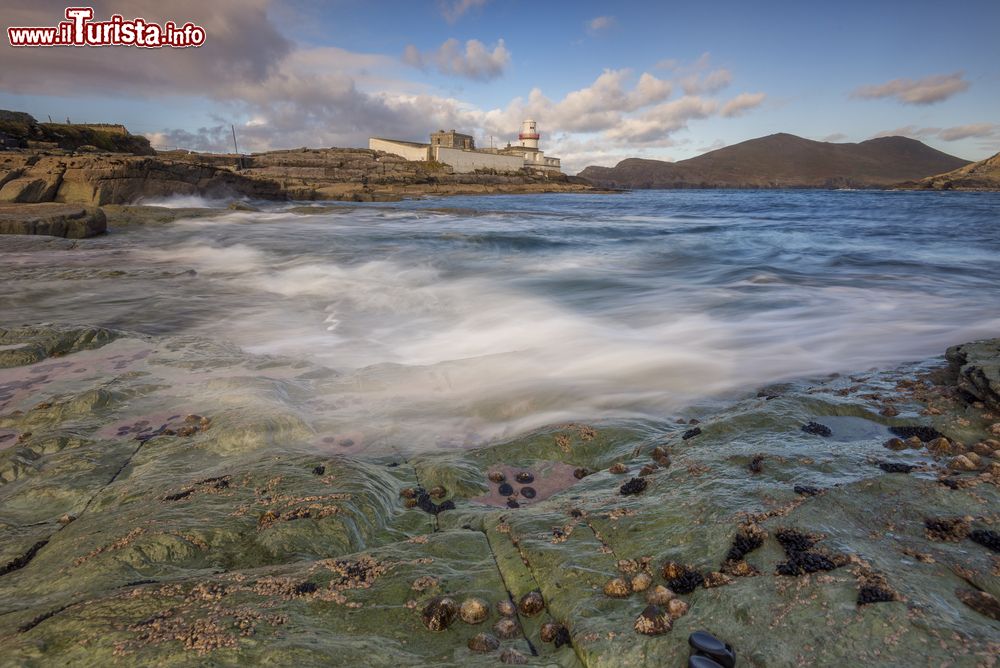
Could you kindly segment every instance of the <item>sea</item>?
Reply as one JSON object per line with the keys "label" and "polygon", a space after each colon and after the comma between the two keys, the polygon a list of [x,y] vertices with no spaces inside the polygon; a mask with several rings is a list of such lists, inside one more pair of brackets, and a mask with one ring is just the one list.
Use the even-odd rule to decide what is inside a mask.
{"label": "sea", "polygon": [[[568,420],[663,420],[702,400],[737,397],[783,379],[879,368],[940,355],[949,345],[1000,335],[1000,194],[947,192],[674,190],[600,194],[460,196],[387,203],[255,203],[261,211],[228,211],[215,218],[186,218],[167,224],[112,228],[108,235],[72,245],[0,246],[3,325],[42,323],[100,325],[164,340],[179,336],[223,342],[250,356],[268,356],[283,364],[306,362],[346,377],[338,415],[400,433],[447,434],[450,441],[476,445]],[[176,197],[156,205],[225,207],[228,202]]]}

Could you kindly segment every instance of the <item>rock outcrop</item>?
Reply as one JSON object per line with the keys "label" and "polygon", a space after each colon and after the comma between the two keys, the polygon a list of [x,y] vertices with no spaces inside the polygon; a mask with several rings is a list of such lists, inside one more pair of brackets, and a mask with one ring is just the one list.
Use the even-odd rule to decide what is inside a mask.
{"label": "rock outcrop", "polygon": [[944,190],[993,191],[1000,190],[1000,153],[987,159],[963,166],[955,170],[916,181],[912,181],[900,184],[896,187],[901,189]]}
{"label": "rock outcrop", "polygon": [[225,168],[199,163],[118,154],[104,155],[56,155],[25,152],[0,153],[0,202],[22,203],[59,202],[98,206],[109,204],[123,204],[146,199],[164,198],[175,195],[194,195],[228,197],[248,197],[266,199],[285,199],[285,193],[276,183],[264,178],[250,178]]}
{"label": "rock outcrop", "polygon": [[[939,385],[919,375],[926,365],[786,384],[768,401],[752,393],[731,405],[695,410],[703,428],[697,438],[684,439],[689,425],[646,426],[562,424],[469,450],[408,453],[394,447],[353,452],[304,411],[296,393],[333,407],[344,398],[328,372],[305,361],[255,358],[227,344],[190,337],[144,336],[102,329],[35,327],[1,332],[0,379],[0,665],[372,665],[495,666],[502,656],[549,666],[678,666],[687,663],[690,633],[707,628],[731,645],[748,666],[993,665],[997,639],[996,509],[1000,503],[1000,450],[993,447],[984,410],[970,411],[949,382]],[[952,447],[968,432],[968,466],[955,471],[928,441],[939,430]],[[647,487],[639,494],[621,495],[614,464],[639,473]],[[506,481],[518,483],[517,508],[490,502]],[[882,442],[903,431],[917,441],[890,455]],[[458,606],[472,600],[489,607],[469,619]],[[802,422],[826,425],[830,436],[802,432]],[[745,466],[755,453],[768,462],[758,475]],[[877,410],[888,399],[901,409],[891,420]],[[621,579],[620,597],[601,593],[607,582]],[[675,463],[655,464],[667,450]],[[577,480],[573,468],[595,472]],[[888,455],[895,466],[874,465]]]}
{"label": "rock outcrop", "polygon": [[99,208],[91,208],[67,204],[43,203],[20,205],[0,205],[0,234],[43,235],[77,239],[87,238],[104,233],[108,227],[104,212]]}
{"label": "rock outcrop", "polygon": [[523,172],[454,174],[447,165],[408,161],[398,156],[369,150],[329,148],[271,152],[246,156],[190,154],[175,152],[153,157],[116,154],[55,154],[51,152],[12,151],[0,153],[0,202],[21,203],[59,202],[95,206],[126,204],[180,195],[225,198],[374,201],[388,201],[428,194],[478,194],[508,192],[551,192],[592,190],[585,181],[564,175]]}
{"label": "rock outcrop", "polygon": [[290,199],[317,200],[387,201],[428,194],[482,194],[512,192],[558,192],[591,190],[591,186],[583,180],[565,175],[524,171],[513,173],[480,172],[456,174],[447,164],[412,161],[390,153],[372,150],[334,147],[315,149],[304,148],[253,154],[249,156],[210,156],[202,154],[162,154],[177,160],[204,163],[236,170],[247,178],[269,180],[277,183]]}
{"label": "rock outcrop", "polygon": [[67,150],[82,150],[115,152],[139,155],[152,155],[156,153],[145,136],[130,134],[123,125],[109,124],[38,123],[35,118],[24,112],[0,110],[0,136],[22,148],[46,146]]}
{"label": "rock outcrop", "polygon": [[1000,338],[960,345],[948,349],[946,356],[955,379],[955,384],[959,389],[978,400],[996,409],[1000,409]]}

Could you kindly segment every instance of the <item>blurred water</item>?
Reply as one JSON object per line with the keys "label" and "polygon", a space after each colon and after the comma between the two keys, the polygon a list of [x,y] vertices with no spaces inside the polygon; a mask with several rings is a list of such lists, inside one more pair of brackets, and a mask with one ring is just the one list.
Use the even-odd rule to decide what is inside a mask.
{"label": "blurred water", "polygon": [[650,191],[619,195],[553,195],[462,197],[376,205],[345,205],[332,212],[303,216],[273,205],[267,211],[122,230],[73,250],[18,252],[1,248],[5,324],[48,322],[97,324],[156,334],[192,334],[233,342],[249,351],[305,359],[336,369],[351,378],[356,418],[390,423],[418,419],[422,427],[460,423],[487,438],[562,419],[661,416],[702,397],[793,376],[859,369],[934,356],[956,343],[1000,334],[1000,194],[984,193],[754,191]]}

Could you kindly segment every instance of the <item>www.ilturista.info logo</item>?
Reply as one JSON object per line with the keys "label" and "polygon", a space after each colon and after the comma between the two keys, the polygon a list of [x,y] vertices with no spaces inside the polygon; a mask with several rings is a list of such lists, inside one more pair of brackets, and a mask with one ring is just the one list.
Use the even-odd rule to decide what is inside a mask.
{"label": "www.ilturista.info logo", "polygon": [[142,18],[127,20],[115,13],[108,21],[91,21],[94,15],[93,7],[69,7],[64,10],[66,20],[53,27],[9,27],[7,31],[10,44],[15,47],[42,46],[134,46],[146,48],[171,47],[175,48],[198,47],[205,43],[206,33],[204,28],[189,22],[180,27],[171,20],[161,25],[149,22]]}

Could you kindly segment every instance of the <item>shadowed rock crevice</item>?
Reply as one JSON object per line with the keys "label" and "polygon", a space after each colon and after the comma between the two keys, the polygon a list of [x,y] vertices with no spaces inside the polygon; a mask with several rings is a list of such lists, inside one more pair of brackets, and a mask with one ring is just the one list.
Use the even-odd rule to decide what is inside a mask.
{"label": "shadowed rock crevice", "polygon": [[14,571],[21,569],[28,565],[31,561],[44,546],[48,544],[49,540],[45,539],[37,542],[33,545],[25,552],[20,556],[12,560],[0,567],[0,576],[6,575]]}

